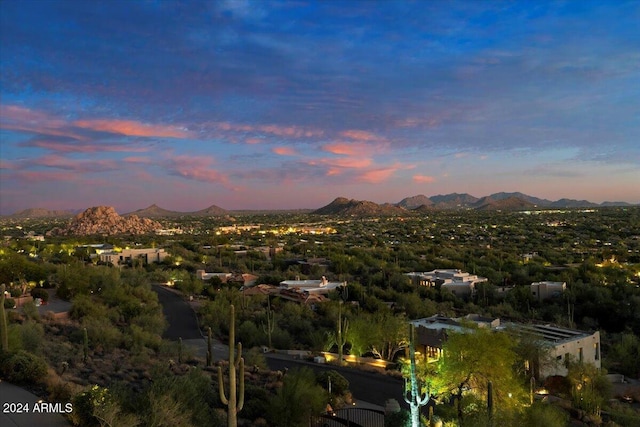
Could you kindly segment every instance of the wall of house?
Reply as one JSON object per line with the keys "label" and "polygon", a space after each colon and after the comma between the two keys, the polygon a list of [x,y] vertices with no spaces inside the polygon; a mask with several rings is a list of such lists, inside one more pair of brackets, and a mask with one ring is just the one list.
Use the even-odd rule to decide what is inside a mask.
{"label": "wall of house", "polygon": [[595,365],[599,370],[601,367],[601,352],[600,335],[597,330],[594,334],[571,341],[561,343],[554,346],[550,347],[550,357],[551,361],[550,366],[541,366],[541,377],[547,377],[553,375],[557,375],[566,376],[568,372],[566,366],[568,358],[574,361],[581,361],[584,363],[589,363]]}

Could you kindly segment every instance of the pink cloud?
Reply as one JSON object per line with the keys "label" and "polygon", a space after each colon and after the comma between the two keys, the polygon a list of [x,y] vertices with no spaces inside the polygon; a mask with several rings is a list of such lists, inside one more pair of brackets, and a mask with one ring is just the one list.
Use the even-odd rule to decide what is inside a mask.
{"label": "pink cloud", "polygon": [[365,168],[371,166],[372,162],[371,158],[362,158],[349,157],[345,158],[322,158],[308,161],[307,164],[314,166],[321,165],[328,166],[333,169],[337,168],[356,169],[360,169]]}
{"label": "pink cloud", "polygon": [[435,182],[435,178],[431,176],[421,175],[414,175],[413,177],[413,181],[419,183],[431,183]]}
{"label": "pink cloud", "polygon": [[264,141],[260,138],[248,138],[244,141],[248,144],[259,144],[263,142]]}
{"label": "pink cloud", "polygon": [[291,147],[275,147],[271,150],[275,153],[279,155],[286,156],[292,156],[297,155],[297,152]]}
{"label": "pink cloud", "polygon": [[322,147],[323,150],[333,154],[354,156],[355,155],[361,155],[370,152],[370,148],[365,145],[360,143],[342,143],[338,142],[324,145]]}
{"label": "pink cloud", "polygon": [[130,157],[126,157],[121,160],[125,162],[133,164],[154,164],[157,162],[152,159],[147,157],[131,156]]}
{"label": "pink cloud", "polygon": [[47,155],[29,161],[29,165],[42,166],[47,167],[74,171],[79,172],[95,172],[119,169],[118,162],[111,160],[95,160],[73,159],[58,155]]}
{"label": "pink cloud", "polygon": [[395,172],[399,168],[395,167],[390,167],[388,168],[372,170],[363,173],[358,176],[358,180],[369,183],[379,183],[388,180]]}
{"label": "pink cloud", "polygon": [[63,136],[73,138],[79,140],[83,140],[87,138],[71,129],[66,122],[47,113],[33,110],[15,105],[0,105],[0,128],[5,129],[56,136]]}
{"label": "pink cloud", "polygon": [[316,129],[310,129],[297,126],[264,125],[253,125],[239,124],[227,122],[218,122],[213,125],[218,129],[224,131],[238,132],[261,133],[282,137],[299,138],[310,138],[322,136],[324,131]]}
{"label": "pink cloud", "polygon": [[15,162],[11,162],[3,159],[0,159],[0,169],[16,169],[19,167],[18,166]]}
{"label": "pink cloud", "polygon": [[209,156],[194,156],[183,155],[173,157],[165,162],[165,166],[169,171],[173,175],[182,177],[186,179],[203,182],[209,182],[227,184],[228,180],[227,175],[213,168],[214,159]]}
{"label": "pink cloud", "polygon": [[133,144],[103,143],[83,143],[52,141],[37,139],[22,144],[20,145],[26,146],[44,148],[53,151],[67,153],[84,153],[107,152],[144,152],[149,151],[148,147],[137,146]]}
{"label": "pink cloud", "polygon": [[142,123],[138,121],[128,120],[98,119],[91,119],[89,120],[81,120],[73,122],[74,126],[81,128],[104,132],[113,133],[129,136],[152,137],[187,138],[191,135],[188,131],[174,126]]}
{"label": "pink cloud", "polygon": [[347,130],[340,133],[341,136],[354,140],[358,141],[367,142],[374,142],[381,141],[384,139],[371,132],[362,130]]}
{"label": "pink cloud", "polygon": [[71,172],[49,171],[18,171],[11,174],[12,175],[8,178],[12,178],[20,181],[33,182],[41,182],[64,181],[74,181],[78,179],[78,174]]}
{"label": "pink cloud", "polygon": [[403,128],[410,128],[423,127],[431,129],[431,128],[435,128],[441,125],[443,120],[446,116],[446,114],[440,114],[440,117],[436,116],[423,118],[411,117],[406,118],[395,121],[395,126]]}

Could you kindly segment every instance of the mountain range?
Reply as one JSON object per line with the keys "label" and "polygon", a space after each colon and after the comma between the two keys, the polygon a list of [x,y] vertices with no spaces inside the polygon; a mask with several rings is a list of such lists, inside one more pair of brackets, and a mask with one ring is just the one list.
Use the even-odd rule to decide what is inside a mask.
{"label": "mountain range", "polygon": [[[519,210],[625,206],[634,206],[625,202],[604,202],[600,204],[587,201],[563,198],[555,201],[530,196],[520,192],[501,192],[478,198],[466,193],[455,193],[431,196],[419,195],[404,198],[399,202],[394,204],[388,203],[379,204],[370,201],[349,199],[342,197],[337,198],[329,204],[314,211],[308,210],[291,210],[299,213],[306,212],[322,215],[389,215],[406,214],[408,210],[418,212],[433,210],[454,210],[458,209],[495,210]],[[190,212],[184,212],[168,210],[154,204],[148,207],[131,212],[122,216],[134,215],[143,218],[173,218],[190,216],[200,217],[223,216],[233,214],[246,214],[254,212],[266,213],[270,211],[230,211],[214,205],[201,210]],[[78,211],[66,210],[50,210],[39,208],[31,208],[3,217],[16,219],[37,218],[59,218],[72,217]]]}
{"label": "mountain range", "polygon": [[159,207],[155,204],[148,207],[127,214],[124,216],[135,215],[139,217],[154,218],[159,218],[163,217],[167,218],[172,217],[190,216],[203,217],[228,215],[230,212],[216,205],[212,205],[204,209],[192,212],[183,212],[167,210]]}

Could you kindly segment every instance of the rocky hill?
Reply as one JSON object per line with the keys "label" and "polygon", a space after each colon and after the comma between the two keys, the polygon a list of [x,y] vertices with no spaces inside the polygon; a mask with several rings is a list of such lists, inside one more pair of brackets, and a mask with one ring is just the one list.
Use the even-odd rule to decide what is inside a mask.
{"label": "rocky hill", "polygon": [[89,208],[72,219],[67,227],[61,228],[55,228],[48,233],[54,235],[103,235],[132,234],[137,235],[150,233],[162,228],[162,224],[147,218],[140,218],[135,215],[130,215],[126,217],[118,215],[113,207],[103,206]]}
{"label": "rocky hill", "polygon": [[129,213],[123,216],[129,216],[134,215],[143,218],[149,218],[172,217],[176,217],[186,215],[180,212],[168,210],[160,207],[154,204],[146,208],[137,210],[133,212]]}
{"label": "rocky hill", "polygon": [[452,209],[469,208],[480,199],[466,193],[458,194],[460,193],[452,193],[445,195],[439,195],[430,197],[430,199],[433,203],[436,208],[441,209]]}
{"label": "rocky hill", "polygon": [[500,210],[523,210],[534,209],[537,205],[517,197],[509,197],[505,199],[500,199],[496,200],[491,197],[485,197],[476,202],[474,208],[481,211]]}
{"label": "rocky hill", "polygon": [[190,213],[189,215],[194,216],[221,216],[226,215],[230,212],[220,207],[215,205],[212,205],[208,207],[208,208]]}
{"label": "rocky hill", "polygon": [[137,210],[126,215],[126,216],[133,215],[144,218],[170,218],[192,216],[223,216],[228,214],[228,211],[215,205],[209,207],[195,212],[185,212],[173,211],[162,208],[154,204],[144,209]]}
{"label": "rocky hill", "polygon": [[419,207],[423,205],[433,209],[452,209],[511,210],[539,208],[552,208],[556,209],[563,208],[605,207],[620,206],[634,206],[624,202],[605,202],[598,204],[584,200],[577,200],[564,198],[556,201],[530,196],[520,192],[499,192],[481,198],[477,198],[466,193],[453,193],[428,197],[421,195],[405,198],[396,205],[415,211]]}
{"label": "rocky hill", "polygon": [[398,203],[397,206],[407,209],[414,209],[418,208],[422,206],[429,206],[434,204],[434,202],[426,196],[421,194],[416,196],[410,197],[405,198]]}
{"label": "rocky hill", "polygon": [[406,214],[406,210],[390,204],[386,204],[380,205],[370,201],[364,201],[349,199],[342,197],[338,197],[329,204],[312,212],[312,214],[325,215],[338,215],[361,216],[382,216],[401,215]]}

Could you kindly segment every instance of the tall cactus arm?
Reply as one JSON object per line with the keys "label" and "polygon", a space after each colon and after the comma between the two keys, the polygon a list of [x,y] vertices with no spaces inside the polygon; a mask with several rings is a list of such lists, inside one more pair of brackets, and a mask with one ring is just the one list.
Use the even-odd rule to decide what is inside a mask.
{"label": "tall cactus arm", "polygon": [[219,365],[218,369],[218,373],[219,391],[219,395],[221,400],[224,405],[228,405],[228,400],[226,397],[224,389],[224,385],[222,371],[222,369]]}
{"label": "tall cactus arm", "polygon": [[244,389],[245,385],[244,364],[244,359],[240,357],[239,364],[239,400],[237,406],[237,412],[239,412],[243,409],[244,403]]}
{"label": "tall cactus arm", "polygon": [[237,353],[236,355],[234,365],[235,363],[236,368],[238,368],[241,360],[242,360],[242,345],[243,344],[239,343],[237,345]]}

